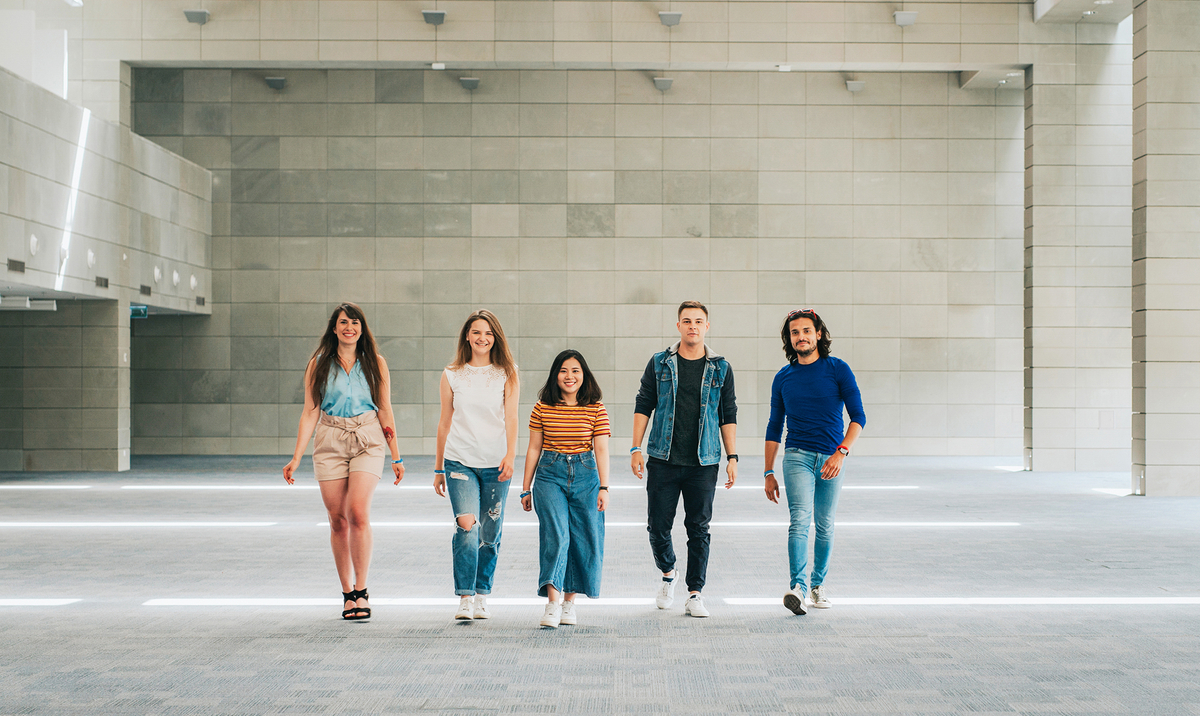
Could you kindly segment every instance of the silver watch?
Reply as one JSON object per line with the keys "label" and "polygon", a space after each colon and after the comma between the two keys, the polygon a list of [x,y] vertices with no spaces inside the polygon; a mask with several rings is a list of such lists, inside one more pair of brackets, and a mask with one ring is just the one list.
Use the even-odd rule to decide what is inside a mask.
{"label": "silver watch", "polygon": [[839,446],[836,451],[844,456],[848,456],[849,452],[847,448],[843,446]]}

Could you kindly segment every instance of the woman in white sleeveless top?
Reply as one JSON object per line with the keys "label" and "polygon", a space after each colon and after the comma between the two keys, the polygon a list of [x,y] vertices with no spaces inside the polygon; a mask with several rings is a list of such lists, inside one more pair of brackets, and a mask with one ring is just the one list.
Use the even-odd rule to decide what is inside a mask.
{"label": "woman in white sleeveless top", "polygon": [[505,503],[514,467],[517,433],[518,373],[499,320],[490,311],[480,310],[470,315],[460,330],[455,361],[444,370],[440,383],[441,411],[437,435],[434,487],[439,496],[449,495],[458,527],[452,543],[455,592],[461,599],[456,619],[488,619],[486,595],[490,594],[499,551]]}

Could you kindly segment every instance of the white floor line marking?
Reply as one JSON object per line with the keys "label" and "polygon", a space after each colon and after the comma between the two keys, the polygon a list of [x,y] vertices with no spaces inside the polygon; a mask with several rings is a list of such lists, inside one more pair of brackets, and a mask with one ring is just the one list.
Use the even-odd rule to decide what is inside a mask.
{"label": "white floor line marking", "polygon": [[[911,528],[941,528],[1012,527],[1021,526],[1020,522],[835,522],[835,527],[888,527]],[[376,527],[431,528],[444,528],[449,529],[453,527],[453,520],[432,522],[396,521],[382,522],[372,521],[371,526]],[[791,523],[782,521],[762,522],[722,522],[710,522],[711,527],[733,527],[746,528],[769,527],[789,527]],[[605,527],[646,527],[646,522],[606,522]],[[505,521],[504,527],[537,527],[539,523],[535,521]],[[321,527],[329,527],[329,522],[320,522],[315,525]]]}
{"label": "white floor line marking", "polygon": [[[344,602],[338,598],[160,598],[147,600],[142,606],[222,607],[233,606],[266,607],[339,606]],[[453,607],[459,604],[459,597],[380,598],[371,597],[372,606],[402,606],[411,607],[430,606]],[[654,599],[649,597],[604,597],[593,600],[581,595],[576,599],[580,605],[597,606],[648,606],[654,604]],[[544,598],[532,597],[488,597],[488,606],[540,606],[547,603]]]}
{"label": "white floor line marking", "polygon": [[1027,470],[1022,466],[995,466],[994,469],[1002,471],[1011,472],[1022,472]]}
{"label": "white floor line marking", "polygon": [[0,607],[45,607],[62,606],[75,603],[82,601],[81,599],[0,599]]}
{"label": "white floor line marking", "polygon": [[1110,495],[1119,496],[1129,496],[1133,493],[1127,488],[1092,488],[1094,491]]}
{"label": "white floor line marking", "polygon": [[178,528],[239,527],[265,527],[277,525],[277,522],[170,522],[114,522],[0,522],[0,528],[157,528],[161,527]]}
{"label": "white floor line marking", "polygon": [[[841,490],[915,490],[920,489],[919,486],[893,486],[889,485],[883,486],[861,485],[842,485]],[[743,489],[764,490],[764,485],[761,484],[757,485],[735,485],[732,489]],[[783,488],[781,484],[781,493]]]}
{"label": "white floor line marking", "polygon": [[283,485],[122,485],[121,490],[254,490],[319,490],[317,485]]}
{"label": "white floor line marking", "polygon": [[[830,598],[834,605],[861,606],[968,606],[977,605],[1000,606],[1077,605],[1200,605],[1200,597],[1078,597],[842,597]],[[732,597],[723,599],[726,604],[744,606],[782,606],[782,595],[778,597]]]}
{"label": "white floor line marking", "polygon": [[91,485],[44,485],[22,484],[14,485],[0,485],[0,490],[74,490],[91,489]]}

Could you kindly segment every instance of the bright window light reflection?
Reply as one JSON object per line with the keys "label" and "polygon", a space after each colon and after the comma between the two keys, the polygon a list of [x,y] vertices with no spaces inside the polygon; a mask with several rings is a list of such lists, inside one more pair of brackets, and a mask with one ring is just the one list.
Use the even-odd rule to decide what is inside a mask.
{"label": "bright window light reflection", "polygon": [[60,264],[55,283],[55,290],[63,290],[66,267],[69,254],[81,178],[83,162],[85,157],[88,132],[91,112],[85,108],[83,112],[71,182],[71,188],[64,223],[64,230],[59,259]]}

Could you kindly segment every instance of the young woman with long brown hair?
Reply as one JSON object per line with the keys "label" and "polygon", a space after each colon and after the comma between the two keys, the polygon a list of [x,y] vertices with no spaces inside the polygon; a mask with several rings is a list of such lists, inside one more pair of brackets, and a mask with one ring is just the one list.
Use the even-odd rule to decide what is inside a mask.
{"label": "young woman with long brown hair", "polygon": [[455,618],[462,620],[490,618],[485,598],[491,591],[501,538],[505,502],[515,462],[519,384],[518,372],[498,318],[488,310],[472,312],[459,331],[455,360],[444,370],[440,383],[441,411],[437,434],[434,487],[439,496],[449,495],[457,527],[452,543],[455,593],[461,600]]}
{"label": "young woman with long brown hair", "polygon": [[305,375],[305,401],[292,460],[283,469],[285,479],[290,485],[315,428],[314,471],[330,521],[331,543],[344,601],[343,620],[367,619],[371,615],[366,584],[372,548],[369,508],[374,491],[384,470],[384,446],[390,450],[392,471],[397,485],[405,473],[395,436],[395,421],[390,398],[390,379],[387,363],[378,350],[362,310],[353,303],[342,303],[334,309],[325,331],[308,364]]}

